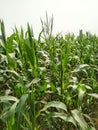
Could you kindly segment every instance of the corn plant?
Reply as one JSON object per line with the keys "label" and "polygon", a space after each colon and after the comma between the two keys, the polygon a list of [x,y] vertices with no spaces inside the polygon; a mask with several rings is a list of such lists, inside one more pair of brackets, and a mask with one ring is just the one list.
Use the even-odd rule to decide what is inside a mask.
{"label": "corn plant", "polygon": [[41,20],[42,26],[42,30],[39,35],[38,39],[35,39],[32,27],[27,23],[27,29],[26,33],[21,27],[20,33],[16,27],[15,28],[11,36],[7,37],[5,31],[4,23],[2,20],[0,21],[1,33],[2,34],[0,44],[0,99],[0,129],[11,130],[66,130],[95,130],[93,121],[92,117],[89,112],[92,105],[98,98],[98,51],[98,37],[88,32],[84,34],[81,29],[78,36],[69,33],[64,36],[58,33],[55,37],[52,33],[53,27],[53,16],[50,20],[46,13],[46,21]]}

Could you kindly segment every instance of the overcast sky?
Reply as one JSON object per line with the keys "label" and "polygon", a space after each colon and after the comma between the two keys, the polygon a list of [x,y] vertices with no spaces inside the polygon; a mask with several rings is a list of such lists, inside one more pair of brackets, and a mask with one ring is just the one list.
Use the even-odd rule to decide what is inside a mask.
{"label": "overcast sky", "polygon": [[40,18],[44,19],[45,21],[45,14],[46,10],[48,14],[50,16],[52,16],[53,13],[54,21],[54,33],[56,33],[63,32],[61,33],[73,32],[77,34],[79,30],[79,29],[83,29],[85,31],[89,31],[98,35],[98,0],[0,0],[0,19],[3,19],[5,24],[7,34],[10,34],[15,26],[15,24],[18,28],[21,26],[25,29],[28,21],[32,26],[35,34],[36,34],[41,31],[41,27]]}

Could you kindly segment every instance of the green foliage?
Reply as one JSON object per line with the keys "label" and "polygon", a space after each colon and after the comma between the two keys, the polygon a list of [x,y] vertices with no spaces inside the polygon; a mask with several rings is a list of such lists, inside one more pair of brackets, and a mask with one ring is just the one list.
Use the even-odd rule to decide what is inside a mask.
{"label": "green foliage", "polygon": [[78,36],[74,36],[74,34],[68,34],[64,36],[59,34],[55,36],[52,35],[53,23],[53,17],[50,21],[46,13],[46,22],[41,20],[42,26],[42,30],[37,40],[36,38],[35,40],[32,29],[28,23],[27,28],[27,32],[25,33],[22,28],[19,33],[17,27],[11,36],[6,37],[5,33],[5,29],[3,21],[0,21],[1,30],[2,38],[0,42],[0,97],[0,129],[11,130],[65,130],[95,130],[93,123],[92,117],[88,111],[92,105],[98,98],[98,37],[87,32],[86,31],[85,35],[81,29]]}

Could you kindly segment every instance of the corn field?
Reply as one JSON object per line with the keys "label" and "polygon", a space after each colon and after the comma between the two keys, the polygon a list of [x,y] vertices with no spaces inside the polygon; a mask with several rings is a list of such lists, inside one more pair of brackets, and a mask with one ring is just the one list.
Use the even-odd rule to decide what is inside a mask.
{"label": "corn field", "polygon": [[21,28],[20,32],[17,28],[14,29],[13,34],[8,37],[7,38],[4,23],[1,19],[0,24],[1,29],[0,52],[0,130],[97,130],[96,123],[98,126],[98,113],[96,113],[96,117],[92,114],[98,109],[97,104],[98,106],[98,36],[94,35],[89,32],[84,33],[80,29],[78,36],[69,33],[64,36],[61,34],[56,34],[56,36],[52,35],[53,23],[53,17],[50,21],[46,16],[46,21],[41,20],[42,26],[42,30],[39,34],[38,38],[34,38],[33,29],[28,23],[26,32]]}

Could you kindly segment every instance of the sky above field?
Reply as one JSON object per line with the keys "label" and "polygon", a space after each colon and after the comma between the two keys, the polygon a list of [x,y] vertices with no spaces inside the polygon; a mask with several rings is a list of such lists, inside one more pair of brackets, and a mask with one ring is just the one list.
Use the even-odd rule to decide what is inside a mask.
{"label": "sky above field", "polygon": [[56,33],[63,33],[72,32],[76,34],[79,32],[79,29],[83,29],[85,31],[89,31],[92,33],[96,33],[98,36],[98,0],[0,0],[0,19],[3,19],[5,24],[7,35],[11,34],[16,24],[17,29],[18,28],[22,27],[21,26],[25,29],[28,21],[32,25],[34,32],[35,35],[39,33],[41,30],[41,24],[40,19],[41,17],[44,21],[45,20],[45,16],[46,10],[50,18],[53,14],[54,20],[54,27],[53,32]]}

